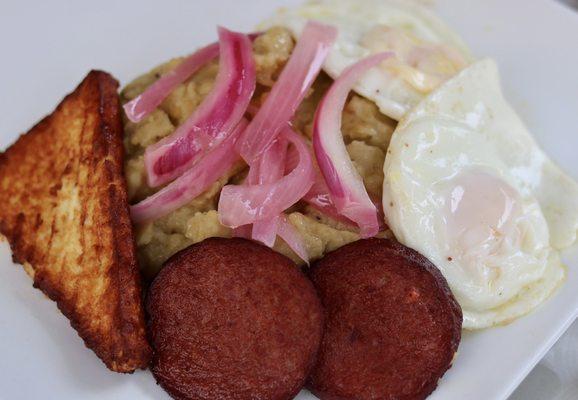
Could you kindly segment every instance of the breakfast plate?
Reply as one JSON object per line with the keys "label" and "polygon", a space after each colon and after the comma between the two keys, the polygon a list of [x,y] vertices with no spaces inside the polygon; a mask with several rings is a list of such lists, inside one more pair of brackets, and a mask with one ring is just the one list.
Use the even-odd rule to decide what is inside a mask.
{"label": "breakfast plate", "polygon": [[[251,31],[257,22],[269,16],[277,7],[299,4],[300,0],[258,1],[168,1],[163,3],[130,1],[119,3],[107,0],[89,6],[66,0],[37,5],[32,12],[26,4],[9,4],[0,17],[0,30],[6,62],[0,80],[5,95],[0,101],[7,114],[0,122],[0,148],[5,148],[27,127],[43,116],[70,87],[71,81],[79,81],[88,70],[97,67],[114,72],[123,85],[161,60],[186,53],[214,39],[214,24],[242,31]],[[530,3],[520,0],[478,2],[474,1],[438,0],[423,3],[432,8],[468,43],[476,57],[490,56],[498,62],[505,94],[546,153],[574,178],[578,178],[578,166],[575,155],[578,100],[575,73],[578,68],[578,57],[573,50],[578,32],[578,16],[551,0],[537,0]],[[32,291],[29,279],[20,267],[12,265],[8,245],[0,246],[0,306],[1,397],[10,398],[159,399],[167,397],[147,371],[139,371],[128,377],[105,370],[98,359],[86,349],[67,321],[39,291]],[[529,315],[503,327],[464,333],[454,366],[444,376],[430,399],[506,399],[578,315],[578,272],[578,248],[564,251],[562,259],[567,267],[566,281],[558,292]],[[314,399],[305,390],[297,398]],[[24,23],[30,28],[21,30]]]}

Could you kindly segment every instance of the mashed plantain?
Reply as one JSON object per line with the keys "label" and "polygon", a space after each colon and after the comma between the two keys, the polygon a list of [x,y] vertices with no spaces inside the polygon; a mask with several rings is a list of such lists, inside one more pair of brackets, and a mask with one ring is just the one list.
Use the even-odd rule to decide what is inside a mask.
{"label": "mashed plantain", "polygon": [[[170,256],[188,246],[210,237],[231,237],[232,231],[219,223],[216,209],[221,188],[228,183],[241,183],[247,173],[247,166],[239,163],[205,192],[185,206],[155,221],[137,227],[137,248],[142,267],[148,276],[153,276]],[[187,119],[213,87],[218,70],[218,62],[210,63],[173,91],[154,112],[139,123],[133,123],[125,119],[125,143],[126,155],[125,168],[130,202],[135,203],[154,193],[155,189],[147,187],[143,156],[145,148],[170,134]],[[352,93],[343,113],[343,132],[348,151],[371,196],[377,199],[381,198],[385,152],[395,126],[395,122],[381,114],[375,104]],[[360,238],[354,228],[328,218],[309,206],[300,203],[288,210],[288,218],[302,236],[312,260],[318,259],[328,252]],[[257,89],[252,101],[258,107],[275,82],[290,56],[294,46],[294,42],[289,31],[283,28],[272,28],[255,40],[253,48],[257,72]],[[306,137],[311,138],[313,117],[318,103],[331,83],[331,79],[322,73],[314,84],[312,89],[298,110],[293,122],[295,129]],[[181,57],[161,65],[127,85],[122,92],[123,103],[141,94],[146,88],[181,62]],[[276,250],[288,256],[298,263],[303,263],[282,240],[278,239],[275,245]]]}

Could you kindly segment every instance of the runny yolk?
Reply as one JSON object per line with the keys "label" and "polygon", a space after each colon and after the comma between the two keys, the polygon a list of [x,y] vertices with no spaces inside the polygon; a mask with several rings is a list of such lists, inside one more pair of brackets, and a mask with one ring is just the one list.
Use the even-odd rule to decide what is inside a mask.
{"label": "runny yolk", "polygon": [[516,220],[520,213],[521,205],[517,191],[502,179],[482,171],[469,171],[456,176],[449,184],[445,199],[446,203],[445,223],[448,240],[456,246],[456,253],[465,257],[470,256],[481,257],[494,255],[505,242],[513,243],[518,240],[518,231],[516,227]]}

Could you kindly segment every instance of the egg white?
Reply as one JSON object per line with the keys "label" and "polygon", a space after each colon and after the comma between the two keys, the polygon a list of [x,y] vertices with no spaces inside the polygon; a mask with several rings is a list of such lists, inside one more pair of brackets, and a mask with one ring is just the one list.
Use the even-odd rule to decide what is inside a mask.
{"label": "egg white", "polygon": [[[567,246],[575,241],[578,224],[578,185],[551,162],[537,145],[520,119],[503,97],[497,67],[492,60],[482,60],[472,65],[431,93],[401,120],[393,136],[386,156],[383,204],[388,224],[399,241],[423,254],[442,271],[464,312],[464,328],[477,329],[508,322],[530,311],[547,298],[563,280],[564,272],[556,248]],[[467,213],[460,215],[458,205],[466,198]],[[488,241],[479,239],[489,232]]]}
{"label": "egg white", "polygon": [[[387,46],[383,47],[379,37],[373,41],[376,46],[369,46],[365,43],[368,33],[381,26],[392,28],[410,36],[424,45],[445,45],[468,64],[472,59],[469,50],[459,37],[434,15],[423,8],[409,1],[381,0],[315,0],[295,8],[283,9],[259,27],[264,29],[274,26],[281,26],[289,28],[297,39],[308,20],[314,20],[335,26],[338,30],[338,38],[324,65],[324,69],[332,78],[336,78],[349,66],[373,53],[390,50]],[[390,69],[384,67],[370,72],[360,80],[354,89],[363,96],[374,101],[385,115],[398,120],[425,96],[424,90],[418,90]]]}

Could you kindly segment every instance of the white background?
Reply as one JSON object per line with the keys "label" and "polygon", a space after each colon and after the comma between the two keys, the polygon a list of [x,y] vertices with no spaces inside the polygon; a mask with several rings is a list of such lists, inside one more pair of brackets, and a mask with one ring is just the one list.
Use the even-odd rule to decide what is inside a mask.
{"label": "white background", "polygon": [[[279,5],[299,3],[299,0],[265,0],[75,1],[71,0],[10,2],[2,0],[0,4],[0,109],[4,111],[0,123],[0,148],[4,148],[50,110],[93,68],[106,69],[124,83],[163,60],[191,52],[195,47],[215,39],[215,24],[247,31]],[[545,150],[575,179],[578,175],[578,15],[551,0],[423,0],[435,7],[471,46],[478,56],[495,56],[501,68],[506,94],[524,118]],[[0,399],[163,399],[167,396],[157,387],[147,371],[125,376],[109,372],[84,345],[53,304],[32,288],[28,278],[20,267],[12,265],[6,244],[0,246]],[[505,328],[465,335],[456,364],[444,378],[432,399],[488,400],[506,398],[575,317],[578,310],[578,271],[578,250],[564,257],[570,268],[568,283],[555,297],[533,314]],[[511,399],[519,400],[578,399],[578,325],[572,330],[534,371]]]}

